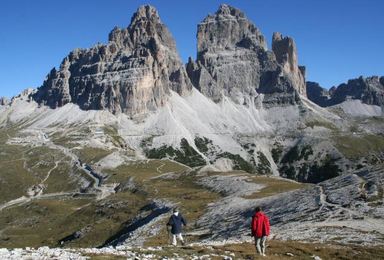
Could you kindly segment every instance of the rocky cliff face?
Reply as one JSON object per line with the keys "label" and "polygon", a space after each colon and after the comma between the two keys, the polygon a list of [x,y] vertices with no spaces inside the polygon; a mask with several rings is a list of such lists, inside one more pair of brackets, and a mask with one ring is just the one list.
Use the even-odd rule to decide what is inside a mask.
{"label": "rocky cliff face", "polygon": [[320,86],[319,84],[320,83],[307,81],[306,83],[307,95],[308,99],[317,104],[320,106],[324,107],[329,106],[331,101],[331,97],[329,91],[326,89]]}
{"label": "rocky cliff face", "polygon": [[287,36],[285,38],[280,32],[276,32],[273,34],[272,45],[272,49],[275,55],[278,62],[284,69],[291,78],[296,89],[301,95],[306,96],[306,83],[305,79],[306,75],[306,70],[305,66],[298,66],[298,60],[295,42],[292,38]]}
{"label": "rocky cliff face", "polygon": [[165,25],[161,23],[156,9],[151,6],[147,5],[139,8],[132,18],[131,23],[128,28],[116,28],[109,34],[109,42],[104,45],[100,43],[89,49],[75,49],[62,62],[59,70],[53,69],[46,78],[43,85],[33,97],[38,103],[55,107],[60,107],[70,102],[78,104],[82,109],[106,109],[114,113],[125,113],[133,117],[142,115],[155,110],[166,103],[171,89],[182,95],[186,94],[192,87],[178,53],[175,42],[170,32]]}
{"label": "rocky cliff face", "polygon": [[[233,7],[226,5],[221,5],[215,15],[209,15],[198,25],[197,40],[197,58],[194,62],[190,57],[187,67],[188,74],[194,86],[205,95],[218,102],[225,96],[229,97],[237,103],[246,105],[253,104],[259,105],[262,99],[264,103],[294,103],[297,97],[296,92],[305,95],[304,70],[297,67],[297,56],[294,42],[290,37],[288,41],[283,38],[279,40],[275,38],[274,51],[268,51],[265,38],[252,22],[247,19],[244,13]],[[264,99],[258,97],[261,93],[266,95]]]}
{"label": "rocky cliff face", "polygon": [[368,77],[366,78],[362,76],[357,79],[353,79],[349,80],[347,84],[342,84],[338,86],[332,94],[333,104],[337,104],[349,99],[357,99],[361,100],[364,104],[382,106],[384,105],[384,90],[383,77],[380,78],[376,76]]}
{"label": "rocky cliff face", "polygon": [[364,103],[369,105],[384,106],[384,77],[379,78],[378,76],[374,76],[366,78],[362,76],[357,79],[353,79],[349,80],[347,84],[344,83],[339,85],[337,88],[333,87],[328,92],[317,83],[313,82],[307,82],[308,98],[315,103],[321,106],[329,106],[339,104],[347,100],[360,100]]}
{"label": "rocky cliff face", "polygon": [[190,59],[185,69],[179,57],[175,42],[170,32],[160,20],[157,12],[152,6],[141,6],[134,15],[128,28],[116,28],[110,32],[108,44],[98,44],[89,49],[74,49],[61,63],[59,70],[52,69],[33,98],[40,104],[56,108],[71,102],[77,104],[83,109],[105,109],[115,114],[124,113],[132,117],[140,117],[151,111],[155,111],[166,103],[172,90],[183,96],[190,91],[193,85],[206,96],[217,102],[226,95],[239,104],[260,106],[261,102],[273,105],[284,103],[295,103],[298,99],[297,93],[306,96],[305,77],[305,67],[298,67],[296,48],[293,39],[275,32],[273,39],[273,50],[268,52],[265,38],[252,22],[239,9],[223,4],[214,15],[209,15],[198,25],[197,42],[197,61]]}

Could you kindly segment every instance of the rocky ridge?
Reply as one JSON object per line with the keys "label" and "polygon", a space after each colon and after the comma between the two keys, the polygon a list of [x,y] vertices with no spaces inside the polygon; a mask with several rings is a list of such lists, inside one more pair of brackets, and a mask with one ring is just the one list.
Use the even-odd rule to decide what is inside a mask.
{"label": "rocky ridge", "polygon": [[346,83],[340,84],[337,88],[333,87],[328,91],[317,83],[313,82],[307,82],[308,98],[312,101],[319,105],[324,107],[336,105],[349,100],[359,100],[363,103],[369,105],[380,106],[384,106],[384,77],[373,76],[366,78],[362,76],[356,79],[351,79]]}
{"label": "rocky ridge", "polygon": [[332,92],[331,98],[334,104],[337,104],[349,99],[357,99],[361,100],[364,104],[382,106],[384,105],[384,77],[378,78],[380,77],[374,76],[366,78],[362,76],[357,79],[353,79],[349,80],[347,84],[341,84],[335,89],[330,90],[331,94]]}
{"label": "rocky ridge", "polygon": [[[368,143],[373,155],[360,154],[356,157],[348,154],[332,132],[337,129],[337,135],[343,135],[346,129],[349,135],[351,122],[341,119],[338,114],[320,108],[305,98],[304,69],[298,66],[295,42],[289,37],[284,37],[279,33],[274,34],[271,50],[267,50],[265,38],[257,28],[239,9],[226,5],[221,5],[215,15],[208,15],[198,27],[198,54],[196,62],[190,59],[186,70],[178,56],[175,43],[168,29],[161,23],[156,10],[150,6],[141,6],[134,15],[130,27],[122,29],[116,28],[110,33],[108,45],[99,44],[89,49],[73,51],[63,62],[59,71],[54,70],[48,76],[43,86],[30,96],[40,105],[44,104],[60,108],[53,110],[46,106],[35,107],[36,102],[30,100],[28,106],[14,98],[15,105],[0,116],[0,126],[20,122],[44,132],[51,132],[55,124],[64,127],[97,123],[101,126],[113,126],[123,141],[122,147],[135,151],[137,158],[161,159],[168,158],[192,167],[210,164],[220,170],[244,170],[251,173],[279,175],[300,181],[318,182],[355,168],[359,165],[383,160],[382,148]],[[381,142],[380,137],[373,137],[362,127],[361,135],[362,139],[375,138],[375,142]],[[347,143],[359,141],[349,138]],[[324,170],[331,166],[332,171]],[[376,135],[382,132],[374,130]]]}
{"label": "rocky ridge", "polygon": [[53,68],[33,98],[37,103],[55,108],[63,106],[68,103],[75,103],[85,110],[108,110],[115,114],[123,113],[133,118],[140,118],[166,104],[171,90],[182,96],[187,95],[194,86],[207,97],[217,102],[225,96],[230,97],[235,103],[260,108],[262,102],[267,105],[290,104],[297,103],[299,98],[297,94],[306,95],[305,84],[305,68],[298,66],[296,47],[292,38],[284,37],[278,33],[274,34],[272,51],[268,51],[265,38],[260,31],[239,9],[226,5],[221,5],[215,15],[209,15],[198,25],[197,42],[197,61],[189,60],[186,69],[182,64],[173,38],[166,26],[162,24],[155,8],[148,5],[139,8],[132,18],[131,23],[127,28],[111,30],[108,44],[98,44],[89,49],[74,49],[61,63],[59,70]]}
{"label": "rocky ridge", "polygon": [[[1,151],[0,163],[2,172],[14,172],[14,161],[25,161],[19,171],[25,173],[14,179],[14,174],[3,174],[1,179],[16,184],[12,192],[2,191],[2,226],[0,242],[8,248],[19,239],[20,228],[25,228],[23,232],[33,234],[38,227],[49,240],[41,240],[40,246],[50,241],[52,248],[69,237],[75,238],[64,246],[104,246],[108,239],[118,237],[127,245],[141,246],[152,238],[159,239],[171,206],[164,207],[154,202],[165,197],[193,214],[199,211],[191,236],[198,236],[204,246],[210,243],[240,243],[249,240],[249,220],[255,205],[263,204],[266,213],[270,216],[274,234],[281,240],[301,240],[317,242],[368,243],[383,246],[383,172],[382,168],[354,171],[370,164],[378,164],[384,161],[382,126],[377,133],[368,129],[369,122],[350,121],[331,109],[322,109],[300,94],[300,83],[306,73],[297,66],[297,55],[293,40],[276,33],[273,45],[276,49],[268,52],[261,33],[236,9],[223,4],[215,16],[210,16],[202,26],[227,25],[227,19],[234,26],[234,42],[243,38],[235,32],[240,28],[250,30],[247,39],[239,45],[218,36],[201,39],[202,61],[211,64],[212,73],[221,72],[209,84],[192,86],[182,65],[174,55],[175,46],[164,36],[163,27],[155,10],[148,6],[139,8],[128,28],[112,30],[108,45],[100,44],[89,50],[77,50],[76,58],[67,57],[63,62],[66,67],[54,72],[38,92],[28,90],[12,99],[10,107],[0,107]],[[301,181],[318,183],[305,189],[277,195],[268,195],[268,188],[279,191],[280,187],[254,182],[255,175],[242,172],[223,173],[223,171],[241,170],[264,175],[272,183],[280,179],[277,175]],[[75,252],[44,248],[26,250],[28,255],[54,257],[81,257]],[[125,246],[119,250],[107,248],[84,250],[92,254],[115,254],[133,258],[150,256],[127,252],[129,246]],[[64,225],[45,220],[55,217],[45,203],[50,199],[69,212],[56,217],[64,218]],[[234,85],[218,89],[217,81],[233,70]],[[187,74],[203,71],[204,63],[190,61]],[[0,255],[19,258],[24,253],[19,250],[0,250]],[[80,196],[92,197],[91,203],[68,205]],[[97,92],[99,84],[114,92],[112,101],[105,103],[108,91]],[[96,71],[88,73],[88,60],[102,59],[91,64],[97,67]],[[258,83],[257,78],[268,84],[258,88],[249,86],[248,82]],[[122,93],[125,86],[131,91],[127,101]],[[103,58],[99,51],[105,47],[109,48]],[[58,108],[39,106],[31,97],[43,104]],[[217,54],[215,45],[224,46]],[[212,33],[219,33],[219,28],[212,27]],[[240,60],[250,57],[245,66]],[[195,208],[196,200],[205,202]],[[127,65],[127,75],[120,74]],[[178,165],[189,169],[180,172]],[[143,73],[149,65],[152,71]],[[146,120],[132,120],[144,116]],[[257,196],[265,191],[265,197]],[[195,168],[207,164],[203,169]],[[77,221],[83,217],[80,226]],[[36,218],[33,224],[30,217]]]}
{"label": "rocky ridge", "polygon": [[[375,167],[342,176],[302,189],[261,199],[244,198],[240,195],[233,194],[224,198],[210,207],[206,213],[196,221],[196,228],[202,233],[207,232],[207,241],[212,240],[217,241],[229,239],[235,239],[246,240],[249,235],[249,220],[254,213],[254,208],[258,205],[263,205],[263,210],[270,218],[272,236],[278,239],[318,242],[323,243],[331,242],[337,237],[338,241],[345,243],[362,243],[368,245],[384,245],[382,234],[384,234],[383,208],[384,167]],[[231,187],[237,184],[233,181],[222,179],[223,183],[222,187]],[[231,236],[227,237],[230,232]]]}
{"label": "rocky ridge", "polygon": [[316,82],[307,81],[306,83],[307,89],[307,95],[308,99],[320,106],[324,107],[329,106],[331,102],[330,103],[331,96],[330,92],[326,89],[320,86],[320,84]]}
{"label": "rocky ridge", "polygon": [[171,90],[185,96],[192,86],[181,61],[172,35],[165,25],[161,23],[157,10],[153,7],[148,5],[140,7],[134,15],[128,28],[121,29],[117,27],[110,33],[108,43],[104,45],[100,43],[89,49],[75,49],[62,61],[59,71],[53,68],[46,78],[43,85],[33,97],[38,103],[52,107],[60,107],[70,102],[78,104],[82,109],[108,110],[115,114],[124,113],[132,117],[142,115],[155,110],[166,103]]}
{"label": "rocky ridge", "polygon": [[222,4],[214,15],[209,15],[198,25],[197,40],[197,57],[196,61],[189,59],[187,66],[187,72],[194,86],[206,96],[218,103],[225,96],[229,97],[237,104],[260,107],[261,103],[275,105],[280,103],[293,104],[297,102],[297,93],[305,96],[305,69],[298,66],[295,44],[292,38],[284,37],[280,33],[275,33],[273,39],[273,51],[268,51],[265,38],[254,24],[246,18],[245,14],[236,8]]}

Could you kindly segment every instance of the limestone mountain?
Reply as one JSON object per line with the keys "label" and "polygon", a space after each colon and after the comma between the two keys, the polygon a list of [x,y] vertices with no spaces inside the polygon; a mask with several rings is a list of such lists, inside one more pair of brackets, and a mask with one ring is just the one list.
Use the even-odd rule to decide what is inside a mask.
{"label": "limestone mountain", "polygon": [[274,34],[272,46],[272,52],[268,50],[265,38],[257,27],[251,21],[247,19],[244,13],[233,7],[224,4],[220,6],[217,12],[213,15],[209,15],[198,25],[197,40],[197,58],[195,62],[190,58],[187,65],[187,72],[194,86],[206,96],[218,103],[225,96],[230,97],[235,103],[248,105],[255,104],[259,107],[261,102],[272,105],[282,103],[294,104],[298,98],[297,94],[306,95],[305,84],[305,68],[298,66],[297,56],[295,44],[292,38],[284,37],[279,33]]}
{"label": "limestone mountain", "polygon": [[[383,200],[384,122],[382,117],[352,117],[333,107],[321,107],[305,98],[322,94],[326,102],[327,93],[315,86],[318,94],[305,84],[305,68],[298,66],[296,45],[292,39],[275,32],[272,41],[272,50],[268,50],[265,38],[252,22],[236,8],[223,4],[214,15],[209,15],[198,26],[197,61],[189,60],[186,69],[179,57],[172,35],[160,20],[156,10],[150,6],[140,6],[127,28],[111,30],[108,44],[99,44],[89,49],[75,49],[63,61],[59,70],[52,70],[40,88],[27,90],[0,105],[0,247],[19,248],[46,246],[55,247],[98,247],[104,249],[150,246],[154,248],[167,243],[166,223],[173,207],[178,206],[188,220],[190,230],[188,238],[190,242],[202,242],[204,246],[231,241],[253,247],[249,242],[249,222],[256,205],[265,205],[264,210],[269,215],[276,239],[323,243],[327,241],[339,244],[355,243],[362,245],[365,256],[369,245],[384,246]],[[349,93],[344,86],[328,95],[332,98],[336,95],[347,97],[361,89],[362,94],[353,96],[371,104],[378,104],[384,79],[375,77],[348,82],[355,90]],[[253,257],[248,252],[240,256],[237,246],[235,259]],[[137,257],[125,250],[124,258]],[[322,259],[335,259],[335,255],[323,255]],[[215,247],[212,258],[220,257]],[[280,252],[275,259],[288,257]],[[170,247],[158,253],[163,257]],[[152,253],[142,259],[156,258]],[[313,257],[300,255],[299,260]],[[206,254],[207,247],[197,253]],[[0,257],[8,252],[0,249]],[[356,111],[361,108],[352,104]]]}
{"label": "limestone mountain", "polygon": [[[240,170],[255,173],[279,175],[304,182],[319,182],[360,166],[383,160],[383,150],[377,146],[370,155],[361,150],[351,155],[339,142],[340,138],[334,137],[350,131],[351,123],[331,111],[322,109],[306,99],[305,68],[298,66],[296,46],[292,38],[283,36],[277,32],[273,34],[272,50],[268,50],[265,38],[260,31],[239,9],[222,4],[214,15],[209,15],[198,25],[197,40],[197,61],[190,59],[185,68],[180,59],[171,33],[161,21],[155,8],[148,6],[141,6],[134,15],[129,26],[123,29],[116,28],[109,34],[109,43],[96,45],[90,49],[75,49],[64,59],[58,71],[52,70],[40,88],[26,97],[12,101],[14,105],[9,109],[2,109],[0,127],[21,122],[44,133],[58,131],[55,126],[88,128],[88,132],[95,132],[93,124],[114,129],[120,138],[119,147],[134,154],[134,158],[162,159],[168,158],[191,167],[209,165],[221,171]],[[381,133],[380,127],[375,125],[375,132]],[[22,100],[29,101],[27,107]],[[331,134],[336,129],[337,135]],[[368,138],[370,133],[363,133]]]}
{"label": "limestone mountain", "polygon": [[166,103],[171,90],[183,95],[190,90],[192,86],[181,61],[172,35],[165,25],[161,23],[157,10],[150,5],[140,7],[134,15],[128,28],[121,29],[116,27],[109,35],[109,42],[105,45],[100,43],[89,49],[75,49],[62,61],[59,71],[53,68],[46,78],[43,85],[33,97],[38,103],[54,107],[61,107],[70,102],[77,104],[83,109],[106,109],[115,114],[124,113],[132,117],[142,115],[150,111],[154,111]]}
{"label": "limestone mountain", "polygon": [[336,105],[349,100],[359,100],[363,103],[368,105],[379,106],[384,106],[384,77],[373,76],[366,78],[362,76],[356,79],[351,79],[346,83],[340,84],[337,88],[333,87],[328,91],[324,88],[320,87],[319,83],[311,82],[307,82],[308,99],[323,107]]}

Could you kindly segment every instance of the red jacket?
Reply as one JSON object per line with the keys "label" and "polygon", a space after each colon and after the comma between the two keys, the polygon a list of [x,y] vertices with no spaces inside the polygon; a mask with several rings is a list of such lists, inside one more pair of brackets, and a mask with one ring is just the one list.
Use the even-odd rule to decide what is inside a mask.
{"label": "red jacket", "polygon": [[251,228],[252,236],[258,237],[267,236],[270,234],[270,227],[268,217],[261,212],[259,212],[255,214],[252,219],[252,223]]}

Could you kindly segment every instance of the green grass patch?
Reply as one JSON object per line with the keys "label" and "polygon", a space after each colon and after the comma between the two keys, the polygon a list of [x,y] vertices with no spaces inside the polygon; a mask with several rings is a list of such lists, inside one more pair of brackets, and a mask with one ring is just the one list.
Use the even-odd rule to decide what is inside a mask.
{"label": "green grass patch", "polygon": [[112,142],[115,146],[124,148],[128,146],[127,145],[125,141],[118,133],[117,129],[111,126],[107,127],[103,127],[103,129],[105,133],[106,134],[112,138]]}
{"label": "green grass patch", "polygon": [[66,192],[75,191],[79,191],[82,187],[82,178],[91,182],[95,181],[89,177],[84,170],[74,165],[72,165],[70,161],[65,161],[58,164],[58,167],[51,171],[49,178],[43,183],[47,185],[44,191],[45,194],[50,193]]}
{"label": "green grass patch", "polygon": [[107,170],[105,171],[109,176],[107,180],[103,181],[103,184],[114,183],[123,183],[127,181],[131,177],[135,177],[136,180],[145,180],[165,173],[182,171],[188,168],[178,163],[173,162],[168,160],[144,160],[142,161],[132,161],[122,165],[112,170]]}
{"label": "green grass patch", "polygon": [[0,215],[0,225],[2,232],[0,239],[0,247],[13,248],[29,246],[32,247],[36,247],[44,245],[52,246],[56,246],[57,241],[61,236],[70,226],[60,225],[62,221],[69,217],[80,208],[90,202],[90,200],[85,198],[71,199],[65,199],[51,198],[53,199],[37,200],[21,205],[8,208],[2,211]]}
{"label": "green grass patch", "polygon": [[91,165],[96,163],[105,157],[113,153],[115,151],[111,150],[106,150],[98,148],[84,147],[81,149],[75,149],[71,151],[76,154],[80,160],[84,163],[91,164]]}
{"label": "green grass patch", "polygon": [[43,146],[30,148],[24,146],[3,144],[2,145],[0,160],[0,183],[2,188],[0,190],[0,203],[1,203],[24,196],[29,188],[40,183],[47,175],[50,170],[55,166],[54,161],[63,156],[61,152],[56,151]]}
{"label": "green grass patch", "polygon": [[384,152],[384,137],[378,135],[366,134],[358,134],[354,135],[352,134],[350,135],[337,135],[333,137],[333,141],[334,141],[337,149],[347,158],[353,160],[357,160],[363,157],[369,159],[373,155],[375,155],[380,158],[380,157]]}
{"label": "green grass patch", "polygon": [[336,130],[337,128],[331,123],[327,121],[309,121],[307,122],[306,123],[306,127],[314,129],[312,128],[317,127],[321,127],[326,128],[332,130]]}
{"label": "green grass patch", "polygon": [[264,184],[267,186],[259,191],[253,194],[245,197],[247,199],[257,199],[271,196],[303,188],[308,187],[308,184],[306,184],[295,182],[288,180],[280,179],[272,177],[264,176],[253,176],[252,179],[254,183],[260,184]]}

